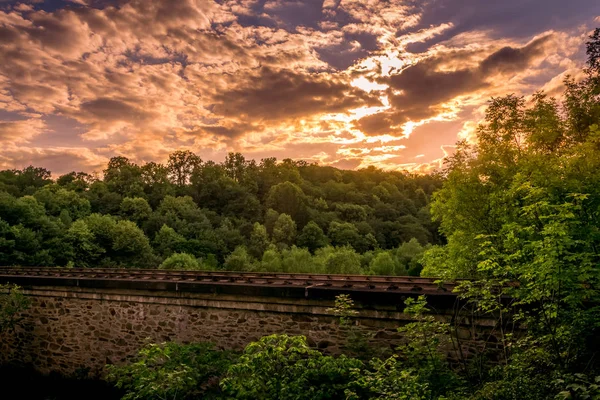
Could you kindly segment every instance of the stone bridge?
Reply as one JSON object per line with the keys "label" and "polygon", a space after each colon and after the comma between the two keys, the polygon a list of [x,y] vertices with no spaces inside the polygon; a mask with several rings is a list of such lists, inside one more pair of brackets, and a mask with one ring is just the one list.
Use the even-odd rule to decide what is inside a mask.
{"label": "stone bridge", "polygon": [[394,347],[402,340],[396,329],[411,320],[403,311],[405,298],[426,295],[430,306],[440,320],[454,322],[455,351],[467,356],[477,347],[494,342],[495,319],[489,316],[474,318],[459,312],[461,305],[453,291],[454,283],[439,284],[428,278],[349,275],[325,275],[114,269],[72,269],[41,267],[5,268],[0,268],[0,284],[11,283],[19,285],[32,302],[21,324],[12,332],[4,333],[0,347],[0,364],[15,363],[28,365],[43,373],[57,372],[68,376],[84,370],[96,376],[107,363],[122,363],[135,354],[144,343],[171,341],[188,342],[209,341],[221,348],[239,349],[265,335],[281,333],[306,336],[311,344],[328,353],[337,353],[344,349],[347,333],[330,310],[337,295],[348,294],[354,300],[358,314],[355,320],[356,328],[364,331],[376,346]]}

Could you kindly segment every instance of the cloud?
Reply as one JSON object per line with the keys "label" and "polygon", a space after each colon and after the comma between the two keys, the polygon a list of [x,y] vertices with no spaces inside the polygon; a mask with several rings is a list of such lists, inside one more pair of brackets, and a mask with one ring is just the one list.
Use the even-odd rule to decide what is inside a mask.
{"label": "cloud", "polygon": [[45,123],[40,118],[30,118],[30,119],[11,121],[0,121],[0,146],[7,146],[29,142],[30,140],[44,131],[46,127]]}
{"label": "cloud", "polygon": [[377,97],[368,94],[333,76],[325,74],[318,74],[298,73],[288,70],[278,70],[270,68],[261,68],[258,72],[244,79],[229,90],[214,96],[216,103],[212,113],[229,118],[238,118],[251,121],[263,121],[268,122],[299,118],[316,114],[338,113],[362,106],[370,106],[381,105]]}
{"label": "cloud", "polygon": [[13,168],[23,168],[29,165],[42,166],[48,169],[56,176],[72,171],[101,172],[108,162],[108,158],[103,157],[88,149],[84,148],[34,148],[36,147],[18,148],[12,147],[10,148],[5,148],[0,155],[0,168],[4,169]]}
{"label": "cloud", "polygon": [[355,126],[367,135],[378,135],[395,132],[398,136],[404,133],[402,129],[393,129],[407,122],[427,119],[444,112],[444,103],[461,96],[468,95],[491,86],[504,75],[512,74],[525,69],[544,56],[548,44],[553,38],[553,34],[548,34],[532,41],[524,46],[520,47],[505,46],[491,53],[478,63],[468,67],[462,67],[461,59],[468,59],[475,53],[479,54],[480,50],[442,52],[417,62],[405,68],[398,73],[378,81],[389,85],[388,96],[391,107],[389,111],[365,117],[356,122]]}
{"label": "cloud", "polygon": [[556,0],[517,2],[507,9],[488,2],[467,0],[468,8],[449,2],[390,0],[382,1],[184,0],[173,2],[162,0],[58,0],[50,2],[24,1],[3,3],[0,11],[0,137],[2,166],[42,163],[61,169],[60,156],[78,168],[96,168],[112,155],[125,155],[136,161],[165,161],[168,152],[186,147],[207,157],[222,157],[230,150],[241,151],[257,157],[270,156],[301,158],[351,168],[372,164],[393,169],[437,164],[445,148],[471,132],[488,97],[512,93],[529,94],[541,85],[558,94],[563,74],[577,72],[584,57],[583,45],[597,6],[579,7]]}

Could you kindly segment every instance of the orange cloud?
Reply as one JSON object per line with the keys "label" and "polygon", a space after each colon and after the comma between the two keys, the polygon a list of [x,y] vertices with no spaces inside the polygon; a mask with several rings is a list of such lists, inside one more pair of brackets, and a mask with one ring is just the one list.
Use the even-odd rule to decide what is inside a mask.
{"label": "orange cloud", "polygon": [[[556,0],[548,0],[538,11],[547,16],[560,16],[561,25],[550,31],[541,17],[517,28],[491,5],[474,2],[469,15],[460,7],[436,8],[431,2],[332,0],[322,2],[292,1],[125,0],[118,2],[77,0],[58,2],[51,8],[42,2],[25,2],[0,8],[0,132],[0,143],[5,146],[0,161],[2,168],[28,163],[47,164],[61,172],[74,169],[96,169],[112,155],[125,155],[136,161],[164,161],[170,151],[187,148],[200,153],[204,158],[221,158],[230,150],[246,152],[251,157],[301,158],[351,168],[374,165],[390,169],[431,170],[458,138],[471,138],[488,97],[512,93],[527,94],[542,86],[552,93],[559,93],[564,74],[577,72],[581,66],[583,41],[600,7],[581,12]],[[71,123],[55,127],[44,122],[51,117],[60,117]]]}

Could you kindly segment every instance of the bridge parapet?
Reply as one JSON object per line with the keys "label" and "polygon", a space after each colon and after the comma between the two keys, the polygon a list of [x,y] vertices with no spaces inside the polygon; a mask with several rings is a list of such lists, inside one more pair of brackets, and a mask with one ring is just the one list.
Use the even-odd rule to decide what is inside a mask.
{"label": "bridge parapet", "polygon": [[[111,269],[69,269],[41,268],[0,268],[0,283],[19,284],[32,301],[32,306],[25,313],[24,323],[14,332],[4,337],[0,346],[0,363],[17,362],[29,364],[43,373],[55,372],[70,374],[81,368],[91,369],[93,375],[100,372],[105,364],[126,362],[146,342],[178,341],[183,342],[211,341],[221,348],[238,349],[263,336],[276,333],[301,334],[309,337],[309,342],[326,352],[337,353],[345,348],[347,334],[329,310],[334,304],[335,295],[348,294],[357,303],[357,328],[368,333],[374,345],[394,348],[403,340],[395,329],[411,320],[403,311],[404,299],[424,294],[439,319],[451,322],[457,318],[457,296],[452,291],[454,283],[437,284],[433,279],[410,277],[381,277],[377,276],[286,274]],[[483,335],[489,335],[495,322],[492,318],[480,318],[467,324],[456,333],[463,338],[464,352],[472,351]]]}

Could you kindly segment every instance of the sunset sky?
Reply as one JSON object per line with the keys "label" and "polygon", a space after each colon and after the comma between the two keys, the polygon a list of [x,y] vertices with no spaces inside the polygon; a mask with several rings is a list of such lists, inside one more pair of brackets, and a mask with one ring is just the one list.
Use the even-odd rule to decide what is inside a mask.
{"label": "sunset sky", "polygon": [[120,154],[140,163],[151,161],[164,162],[171,151],[189,148],[206,160],[222,161],[228,151],[237,151],[257,160],[266,157],[302,159],[349,169],[373,165],[387,169],[429,170],[437,167],[458,139],[471,138],[490,97],[513,93],[527,95],[540,88],[559,96],[564,75],[579,76],[585,58],[584,43],[589,32],[600,23],[600,0],[393,0],[387,1],[365,0],[130,0],[12,1],[0,0],[0,168],[20,168],[31,164],[62,173],[74,170],[101,171],[110,157]]}

